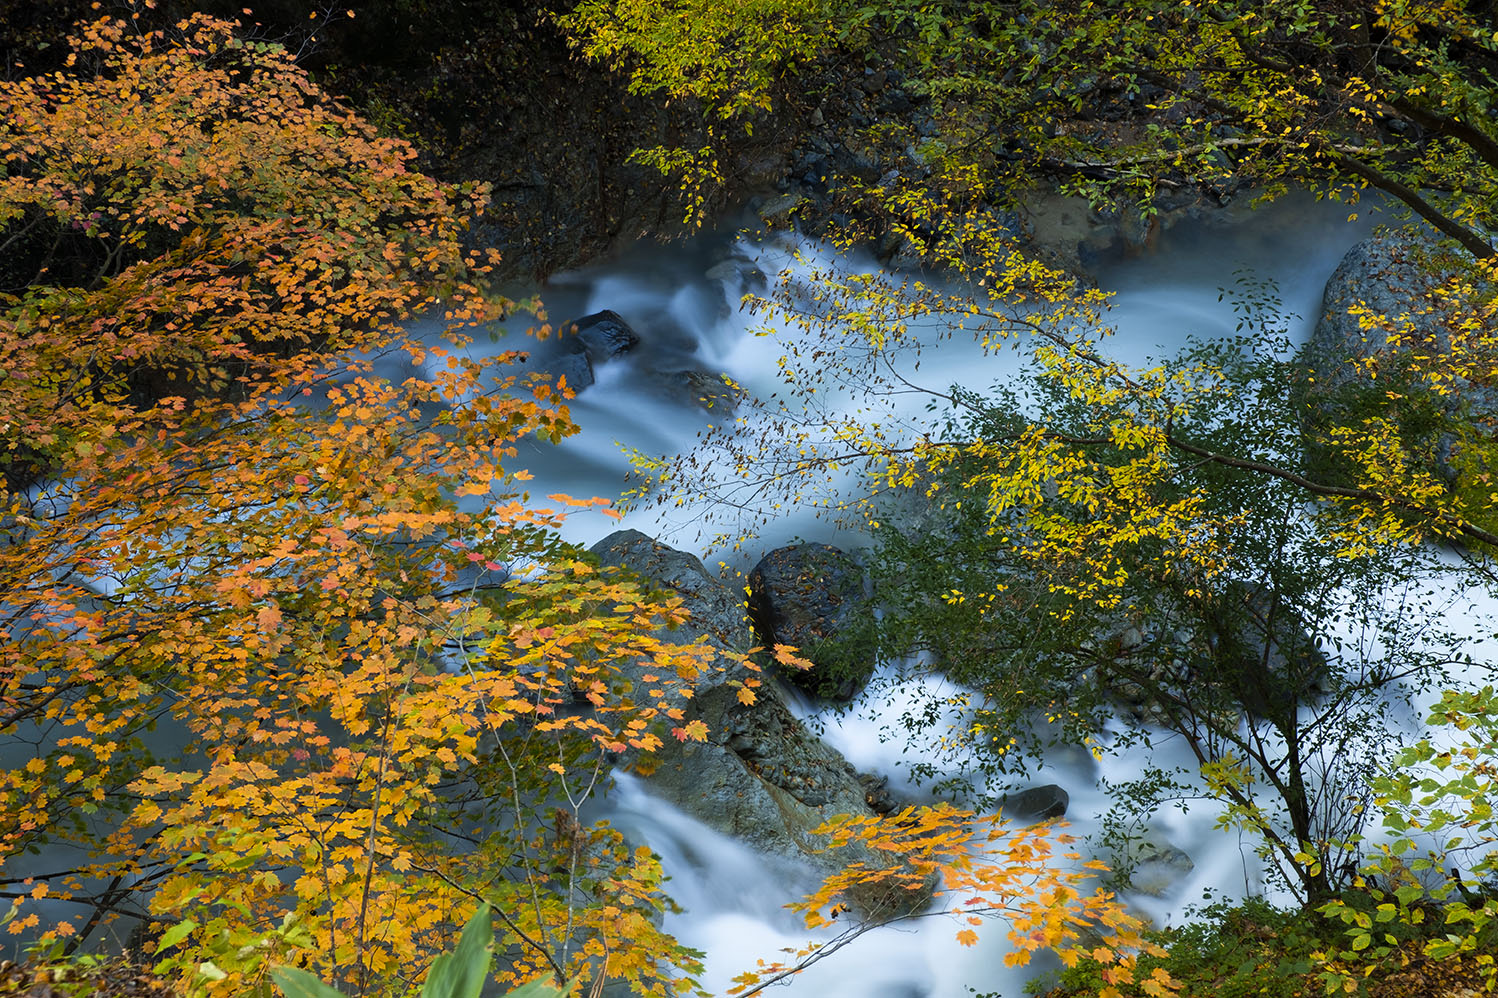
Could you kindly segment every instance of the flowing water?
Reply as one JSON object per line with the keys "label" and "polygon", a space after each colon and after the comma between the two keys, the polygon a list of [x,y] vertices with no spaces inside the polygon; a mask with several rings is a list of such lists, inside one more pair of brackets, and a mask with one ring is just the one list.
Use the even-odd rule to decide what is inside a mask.
{"label": "flowing water", "polygon": [[[691,449],[707,417],[699,408],[660,391],[649,371],[685,366],[726,374],[760,397],[782,388],[776,358],[804,334],[737,310],[738,289],[705,273],[729,248],[711,243],[687,248],[639,250],[603,266],[561,276],[543,292],[554,320],[611,308],[625,317],[643,337],[637,351],[598,367],[598,382],[580,393],[571,409],[582,431],[559,447],[537,448],[521,457],[537,478],[535,492],[614,496],[626,485],[629,447],[656,456]],[[1372,229],[1370,219],[1349,223],[1345,207],[1289,198],[1228,229],[1185,225],[1165,233],[1148,254],[1103,261],[1095,272],[1101,287],[1114,293],[1109,350],[1129,363],[1173,352],[1191,336],[1204,339],[1232,334],[1238,318],[1221,296],[1241,275],[1275,282],[1289,337],[1303,342],[1320,311],[1321,289],[1345,251]],[[809,874],[753,853],[658,801],[638,782],[623,776],[605,806],[607,815],[660,853],[684,912],[666,923],[682,941],[708,954],[707,988],[722,994],[733,974],[804,944],[808,936],[782,906],[814,887]],[[1006,969],[1004,932],[990,928],[976,948],[958,946],[952,921],[932,918],[874,931],[791,982],[789,993],[830,998],[946,998],[975,992],[1017,996],[1036,969]],[[1160,924],[1179,920],[1192,902],[1271,892],[1250,841],[1212,827],[1219,810],[1209,804],[1156,815],[1154,831],[1194,861],[1155,897],[1134,897],[1137,908]],[[886,664],[868,696],[840,714],[792,697],[793,707],[861,770],[885,774],[908,795],[922,792],[903,776],[912,761],[936,758],[887,726],[910,698],[933,694],[930,678],[901,683]],[[762,553],[796,538],[857,546],[860,537],[798,509],[773,518],[743,549],[702,550],[701,507],[632,510],[622,523],[736,571],[746,571]],[[1069,818],[1077,835],[1091,834],[1110,803],[1099,786],[1138,776],[1147,759],[1106,755],[1096,761],[1083,752],[1049,757],[1032,782],[1061,784],[1071,795]],[[940,387],[959,381],[980,389],[1012,372],[1014,362],[953,339],[923,354],[923,383]],[[769,244],[738,243],[730,249],[772,279],[786,269],[793,277],[830,260],[828,250],[783,239]],[[620,525],[591,512],[569,520],[568,536],[588,543]],[[1156,765],[1195,767],[1182,747],[1165,740],[1153,752]],[[920,400],[892,414],[918,422],[924,415]],[[832,393],[831,404],[855,405],[852,393]],[[1453,596],[1452,612],[1479,612]],[[872,269],[872,262],[851,257],[845,266]]]}
{"label": "flowing water", "polygon": [[[630,448],[655,456],[689,451],[709,417],[672,382],[675,371],[724,372],[754,395],[765,396],[781,388],[776,359],[801,333],[764,322],[740,309],[738,279],[707,276],[714,263],[733,253],[770,278],[831,260],[828,250],[783,239],[765,244],[709,239],[690,247],[640,248],[601,266],[559,276],[541,291],[554,322],[609,308],[622,314],[642,337],[635,351],[596,367],[597,382],[580,392],[570,408],[582,431],[559,446],[535,444],[518,461],[535,475],[535,495],[617,496],[627,485]],[[1369,222],[1348,224],[1345,209],[1289,199],[1227,230],[1183,226],[1165,233],[1149,254],[1103,261],[1096,270],[1100,286],[1114,293],[1110,350],[1131,363],[1174,350],[1188,338],[1231,334],[1237,319],[1219,297],[1241,271],[1276,282],[1293,339],[1303,339],[1319,312],[1321,288],[1345,250],[1368,232]],[[686,944],[707,953],[706,988],[721,995],[735,974],[804,944],[809,937],[783,906],[816,886],[807,870],[755,853],[652,798],[640,782],[621,774],[601,813],[660,853],[683,913],[668,918],[667,928]],[[779,993],[830,998],[953,998],[975,992],[1017,996],[1036,968],[1006,969],[1004,932],[989,928],[977,947],[959,947],[948,919],[928,918],[874,931],[807,971]],[[791,696],[792,707],[859,769],[889,775],[892,786],[915,798],[923,791],[906,777],[912,761],[938,762],[928,748],[891,735],[888,724],[912,698],[944,693],[931,678],[902,682],[887,664],[868,695],[841,714]],[[1159,813],[1155,831],[1195,862],[1157,897],[1135,897],[1137,908],[1161,924],[1180,919],[1185,906],[1205,896],[1237,898],[1265,890],[1264,875],[1248,841],[1213,829],[1214,807]],[[751,547],[702,550],[701,508],[647,507],[628,513],[621,524],[592,511],[573,514],[564,532],[588,544],[622,524],[735,570],[745,572],[762,553],[796,538],[858,546],[860,535],[794,508],[760,529]],[[1069,819],[1078,835],[1091,834],[1110,805],[1101,783],[1137,776],[1146,759],[1057,752],[1033,776],[1033,783],[1059,783],[1070,793]],[[1014,361],[953,339],[923,355],[923,382],[940,387],[959,381],[981,389],[1013,371]],[[1164,741],[1152,760],[1165,768],[1190,764],[1182,748]],[[926,416],[919,402],[892,402],[894,415],[917,423]],[[492,350],[526,346],[517,333],[528,321],[521,316]],[[1451,612],[1476,615],[1489,609],[1453,597]],[[557,348],[541,343],[531,363],[543,366]],[[854,268],[874,266],[855,257],[844,262]],[[852,392],[834,398],[853,405]]]}

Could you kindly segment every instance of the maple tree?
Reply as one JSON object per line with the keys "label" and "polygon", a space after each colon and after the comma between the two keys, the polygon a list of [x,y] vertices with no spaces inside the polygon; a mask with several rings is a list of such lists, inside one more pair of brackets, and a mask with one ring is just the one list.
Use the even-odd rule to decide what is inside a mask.
{"label": "maple tree", "polygon": [[[1142,935],[1143,923],[1110,891],[1099,889],[1095,881],[1108,868],[1096,861],[1083,861],[1061,822],[1018,825],[999,814],[981,815],[944,803],[908,807],[885,817],[843,815],[816,830],[835,846],[857,840],[890,857],[890,866],[877,869],[858,862],[827,878],[818,890],[793,906],[810,929],[829,929],[848,908],[853,891],[870,887],[916,889],[931,877],[937,881],[935,906],[928,914],[947,915],[960,925],[955,938],[964,947],[978,943],[978,929],[991,921],[1004,922],[1012,949],[1005,955],[1006,966],[1027,966],[1036,953],[1052,952],[1069,968],[1088,958],[1099,963],[1104,983],[1098,998],[1119,998],[1121,985],[1136,985],[1145,995],[1162,996],[1174,992],[1179,984],[1164,970],[1135,974],[1140,955],[1162,952]],[[877,923],[861,923],[793,952],[790,961],[762,961],[737,976],[729,994],[748,998],[784,981],[851,944]]]}
{"label": "maple tree", "polygon": [[[238,39],[231,25],[199,16],[172,33],[140,33],[110,18],[80,28],[72,71],[2,83],[0,231],[6,250],[0,336],[6,472],[0,581],[7,635],[0,684],[0,888],[11,901],[6,928],[70,950],[111,922],[147,925],[168,971],[190,986],[266,992],[270,964],[296,962],[365,993],[399,988],[481,897],[494,902],[510,943],[499,972],[513,981],[585,967],[656,993],[695,964],[654,922],[665,901],[657,861],[610,830],[580,823],[577,811],[625,747],[650,748],[713,652],[653,635],[685,620],[679,605],[596,569],[554,532],[571,498],[529,504],[508,461],[526,434],[556,439],[572,430],[562,396],[500,376],[513,354],[485,362],[466,357],[464,327],[501,316],[509,304],[481,288],[490,259],[463,249],[465,220],[482,207],[482,189],[440,185],[411,169],[411,148],[382,137],[318,90],[279,47]],[[399,323],[433,311],[451,324],[445,346],[411,340]],[[631,691],[615,666],[636,657],[658,665],[659,683]]]}

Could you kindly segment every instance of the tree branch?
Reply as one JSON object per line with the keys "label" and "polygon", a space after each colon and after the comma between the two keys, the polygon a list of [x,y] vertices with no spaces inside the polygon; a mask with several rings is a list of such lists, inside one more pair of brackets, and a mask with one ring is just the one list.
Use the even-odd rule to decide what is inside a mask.
{"label": "tree branch", "polygon": [[1485,239],[1472,230],[1459,224],[1427,201],[1413,188],[1381,172],[1337,146],[1323,143],[1320,148],[1323,153],[1336,164],[1403,202],[1442,233],[1457,241],[1478,259],[1488,259],[1498,256],[1498,251]]}
{"label": "tree branch", "polygon": [[1225,466],[1252,471],[1291,483],[1315,495],[1340,498],[1349,498],[1403,509],[1451,527],[1455,533],[1486,544],[1498,545],[1498,536],[1462,518],[1457,518],[1446,512],[1368,489],[1351,488],[1315,482],[1291,471],[1268,464],[1220,454],[1192,444],[1175,435],[1167,427],[1166,440],[1170,446]]}

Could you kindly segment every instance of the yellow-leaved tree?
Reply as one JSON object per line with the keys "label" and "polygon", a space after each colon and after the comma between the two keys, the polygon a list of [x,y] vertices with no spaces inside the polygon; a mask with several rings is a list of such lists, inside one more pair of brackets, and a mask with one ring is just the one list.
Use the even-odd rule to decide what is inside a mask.
{"label": "yellow-leaved tree", "polygon": [[[703,446],[728,456],[641,462],[647,475],[726,510],[734,530],[744,509],[765,514],[790,501],[815,504],[872,531],[879,650],[972,689],[961,729],[942,732],[954,759],[989,775],[1021,774],[1038,751],[1059,743],[1119,752],[1168,734],[1195,757],[1190,771],[1154,771],[1119,792],[1122,808],[1105,823],[1124,866],[1151,812],[1206,793],[1223,804],[1223,825],[1249,830],[1270,871],[1305,902],[1320,903],[1359,880],[1359,835],[1383,766],[1408,736],[1398,719],[1418,693],[1451,683],[1471,656],[1470,640],[1443,611],[1441,586],[1492,585],[1492,428],[1484,407],[1494,371],[1493,298],[1485,265],[1445,250],[1446,274],[1398,315],[1362,313],[1363,328],[1379,332],[1385,348],[1344,357],[1294,349],[1270,289],[1249,282],[1238,288],[1239,336],[1190,345],[1178,355],[1134,366],[1109,356],[1105,298],[1027,260],[981,210],[910,194],[908,233],[945,271],[939,279],[863,272],[838,264],[788,270],[773,295],[750,303],[783,323],[782,391],[711,433]],[[932,384],[919,373],[920,353],[961,337],[1018,358],[997,383]],[[929,400],[928,413],[911,417],[910,395]],[[1462,545],[1463,559],[1442,554],[1447,544]]]}

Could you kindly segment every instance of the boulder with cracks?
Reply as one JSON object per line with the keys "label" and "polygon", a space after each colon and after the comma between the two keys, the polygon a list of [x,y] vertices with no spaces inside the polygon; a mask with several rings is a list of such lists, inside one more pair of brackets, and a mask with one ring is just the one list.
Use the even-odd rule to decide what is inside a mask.
{"label": "boulder with cracks", "polygon": [[[871,815],[868,789],[850,763],[796,720],[771,682],[757,687],[755,704],[741,703],[736,682],[754,675],[745,665],[737,665],[702,681],[688,706],[685,721],[703,720],[709,731],[706,742],[680,742],[667,737],[646,784],[655,793],[707,825],[771,855],[797,860],[826,876],[860,862],[873,870],[889,867],[889,860],[857,842],[830,851],[814,829],[837,814]],[[700,638],[724,650],[741,654],[754,643],[742,597],[708,573],[699,558],[658,542],[637,531],[623,529],[599,541],[591,550],[605,563],[623,566],[654,587],[682,596],[692,616],[686,626],[663,636],[684,642]],[[934,882],[915,890],[889,886],[856,890],[848,900],[863,918],[885,919],[918,911],[929,902]],[[625,673],[646,671],[647,662],[626,667]]]}

